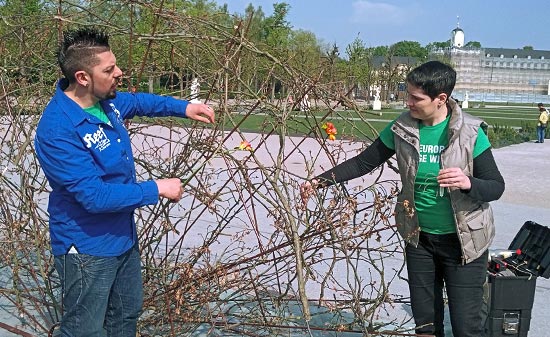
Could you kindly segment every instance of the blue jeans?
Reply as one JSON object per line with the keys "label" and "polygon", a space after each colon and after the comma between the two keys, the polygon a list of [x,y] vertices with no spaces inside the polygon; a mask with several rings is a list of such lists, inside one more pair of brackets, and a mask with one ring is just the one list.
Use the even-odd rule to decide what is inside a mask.
{"label": "blue jeans", "polygon": [[537,140],[539,143],[543,143],[545,138],[545,132],[546,126],[537,126]]}
{"label": "blue jeans", "polygon": [[453,337],[479,337],[484,335],[481,311],[483,300],[483,286],[486,280],[488,252],[487,251],[479,258],[465,265],[461,263],[461,248],[459,240],[456,234],[435,235],[421,232],[419,244],[417,248],[409,244],[406,248],[406,256],[412,311],[418,334],[433,334],[438,337],[444,337],[444,308],[443,287],[446,287]]}
{"label": "blue jeans", "polygon": [[55,267],[61,279],[63,294],[63,315],[60,327],[61,337],[136,337],[137,320],[142,308],[143,298],[143,291],[141,273],[141,264],[139,250],[137,245],[119,257],[100,257],[81,254],[68,254],[55,257]]}

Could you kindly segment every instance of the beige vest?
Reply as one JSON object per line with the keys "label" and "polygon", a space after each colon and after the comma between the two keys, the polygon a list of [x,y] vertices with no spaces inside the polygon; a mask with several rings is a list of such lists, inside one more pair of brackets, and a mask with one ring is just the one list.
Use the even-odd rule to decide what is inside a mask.
{"label": "beige vest", "polygon": [[[419,238],[419,228],[414,199],[414,183],[417,172],[419,160],[419,137],[418,120],[411,117],[409,112],[404,112],[396,121],[392,127],[394,135],[396,156],[402,183],[402,187],[395,210],[395,218],[399,233],[409,243],[417,246]],[[455,217],[458,235],[461,243],[463,263],[471,262],[480,256],[490,245],[494,236],[494,227],[493,214],[489,203],[473,199],[458,189],[450,190],[450,197]],[[460,167],[467,176],[473,176],[473,151],[478,132],[478,127],[487,125],[481,120],[463,112],[453,100],[449,100],[451,111],[451,117],[449,123],[449,146],[442,151],[440,163],[442,167]]]}

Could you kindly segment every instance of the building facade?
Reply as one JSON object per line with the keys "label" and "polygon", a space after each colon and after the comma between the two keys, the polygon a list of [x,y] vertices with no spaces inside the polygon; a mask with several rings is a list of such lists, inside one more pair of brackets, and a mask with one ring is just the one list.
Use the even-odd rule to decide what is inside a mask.
{"label": "building facade", "polygon": [[433,56],[444,56],[450,60],[457,72],[457,82],[453,96],[460,100],[467,98],[471,101],[488,102],[534,103],[539,102],[549,102],[550,88],[550,51],[519,49],[493,48],[475,48],[464,46],[464,35],[462,29],[457,27],[451,34],[451,47],[432,51]]}

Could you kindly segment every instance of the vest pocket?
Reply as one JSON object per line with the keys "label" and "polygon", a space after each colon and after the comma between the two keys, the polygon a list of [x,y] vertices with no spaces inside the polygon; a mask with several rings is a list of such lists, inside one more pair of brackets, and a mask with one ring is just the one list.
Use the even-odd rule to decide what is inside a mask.
{"label": "vest pocket", "polygon": [[[479,207],[465,215],[464,220],[468,227],[471,240],[475,252],[482,252],[487,248],[492,238],[492,225],[491,227],[492,219],[492,211],[488,203],[482,203]],[[467,240],[463,240],[465,243]]]}

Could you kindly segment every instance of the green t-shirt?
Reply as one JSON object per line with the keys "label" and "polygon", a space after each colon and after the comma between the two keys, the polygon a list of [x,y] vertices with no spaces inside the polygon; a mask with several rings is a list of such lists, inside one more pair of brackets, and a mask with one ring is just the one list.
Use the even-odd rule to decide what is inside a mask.
{"label": "green t-shirt", "polygon": [[[449,117],[442,122],[433,126],[426,126],[419,121],[420,145],[420,159],[415,184],[415,201],[416,209],[421,230],[428,233],[435,234],[447,234],[456,232],[456,227],[451,204],[447,189],[441,189],[436,178],[440,169],[440,153],[448,144],[448,129]],[[473,157],[476,157],[491,146],[487,136],[480,126],[478,133],[473,152]],[[380,139],[388,148],[395,149],[394,135],[390,127],[395,123],[394,119],[380,134]]]}
{"label": "green t-shirt", "polygon": [[90,107],[84,109],[86,112],[94,116],[103,122],[110,125],[111,124],[107,116],[98,101],[98,103]]}

